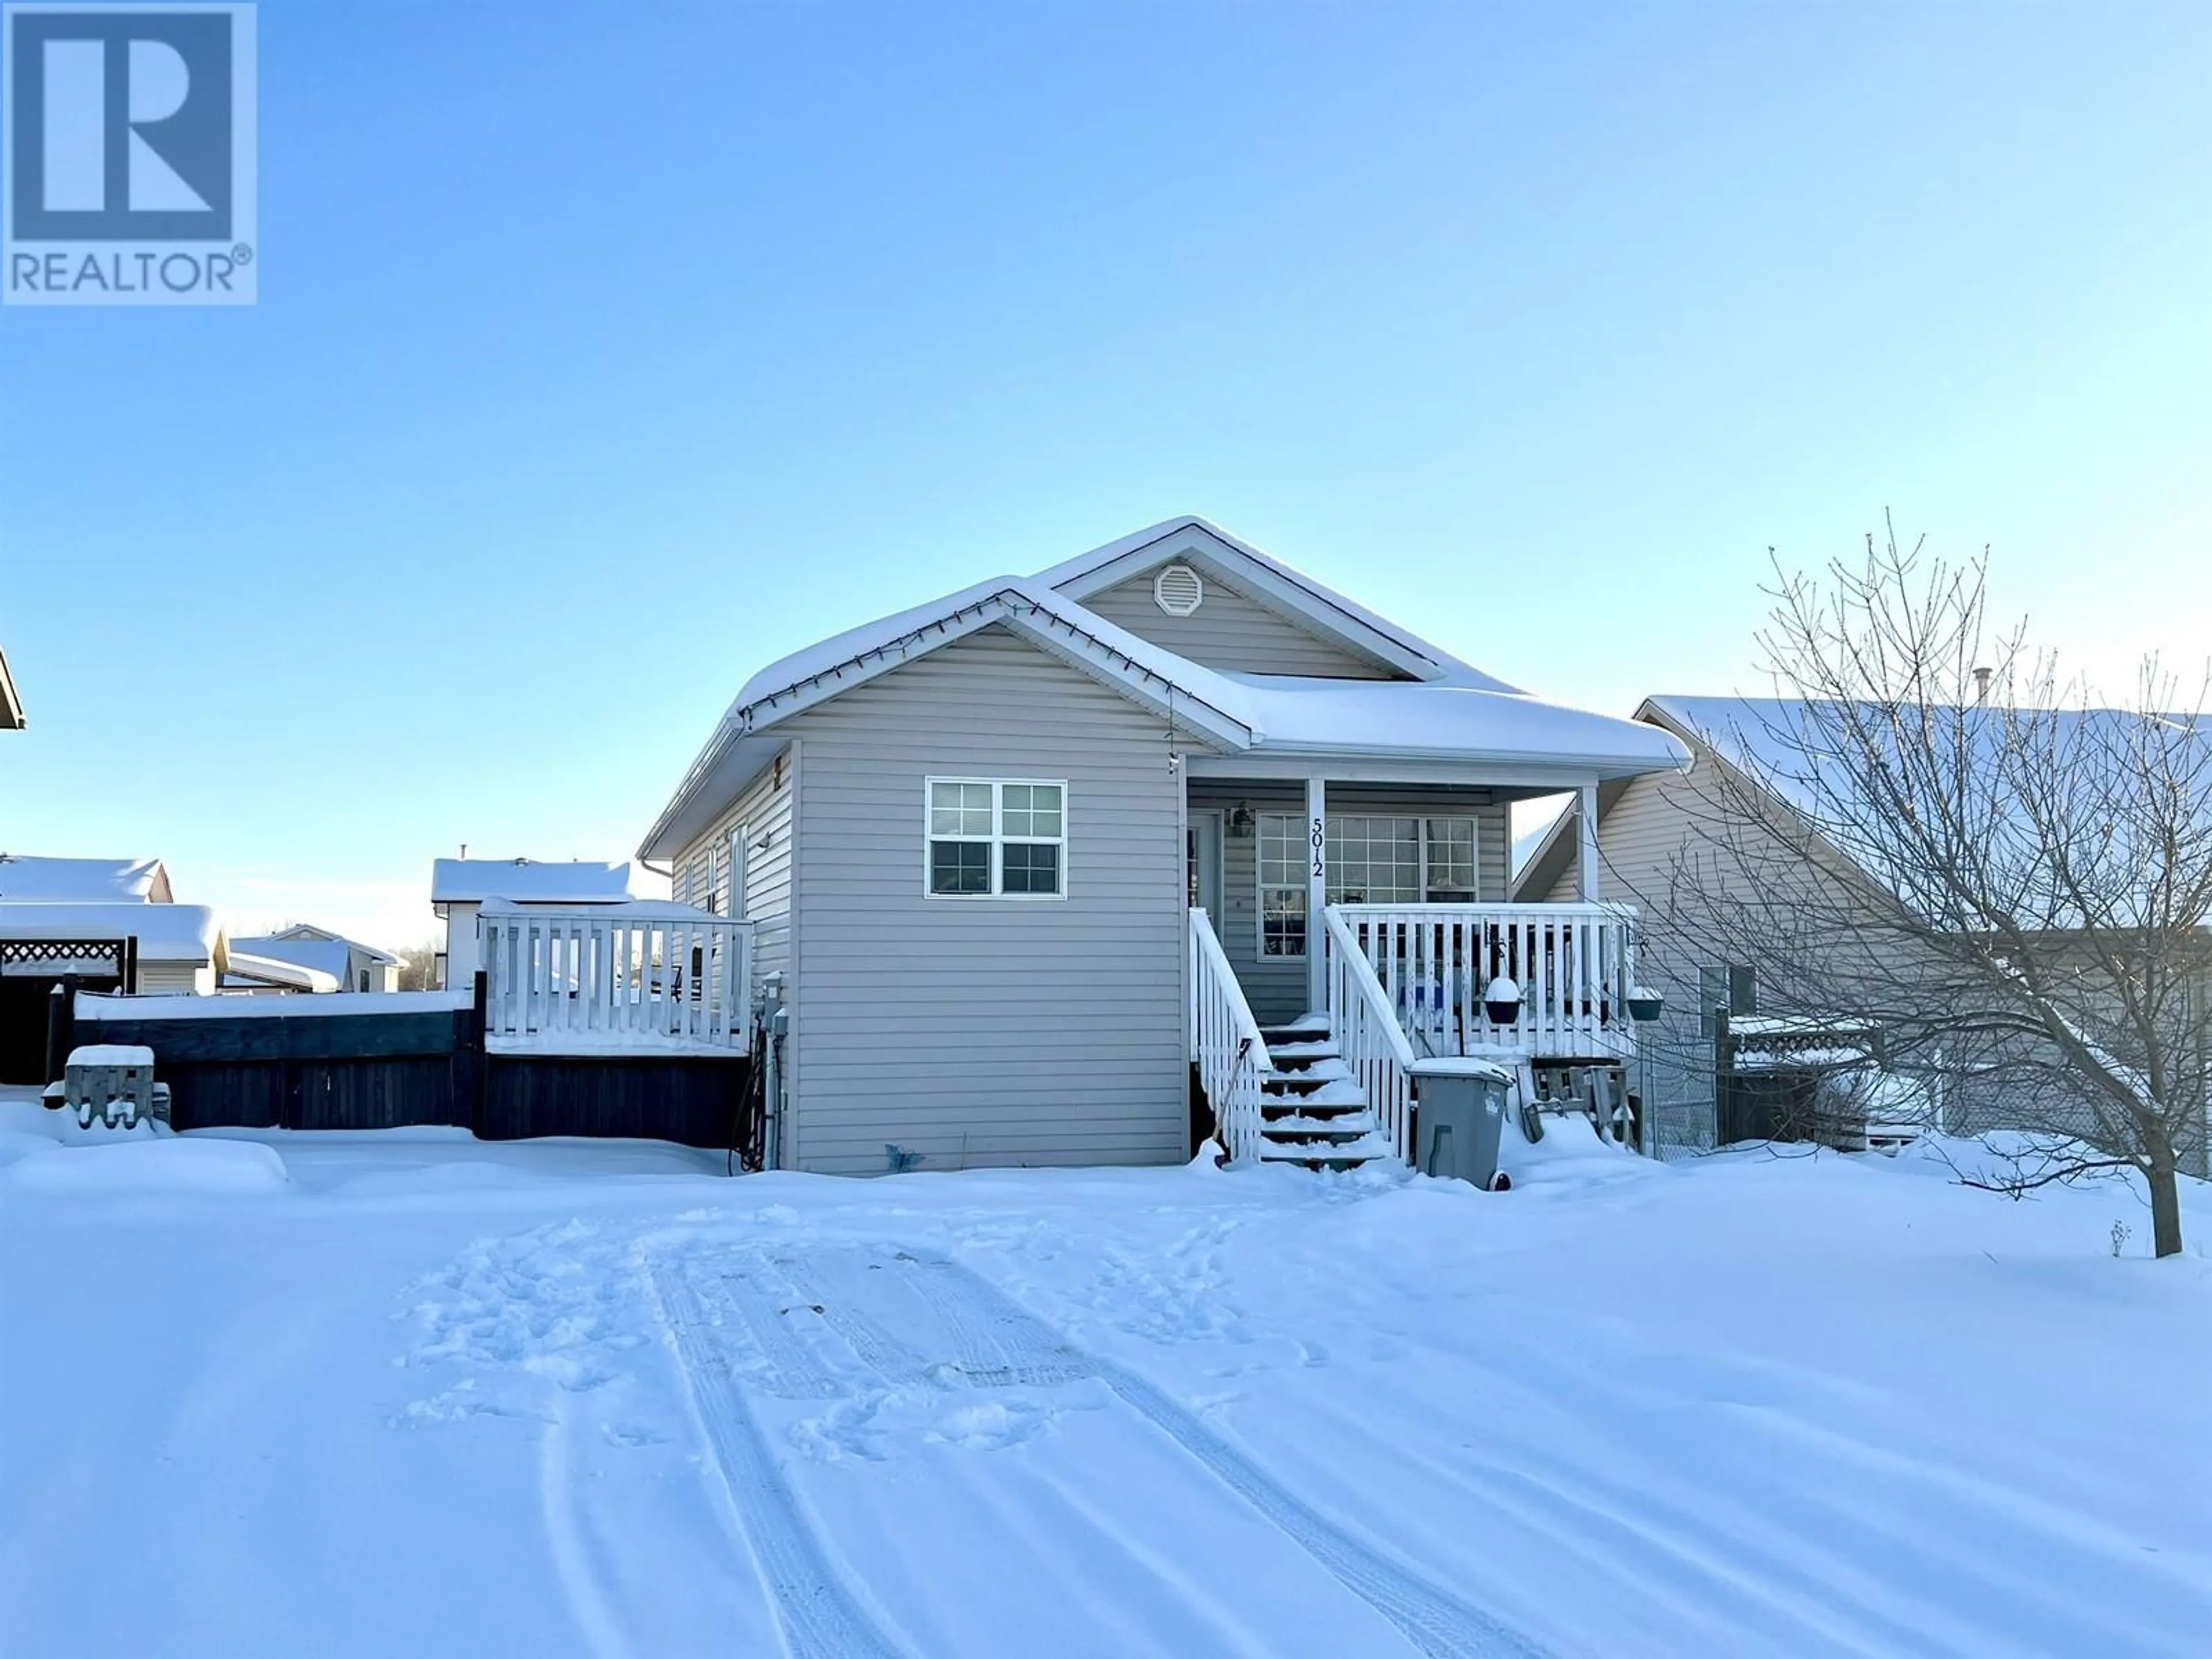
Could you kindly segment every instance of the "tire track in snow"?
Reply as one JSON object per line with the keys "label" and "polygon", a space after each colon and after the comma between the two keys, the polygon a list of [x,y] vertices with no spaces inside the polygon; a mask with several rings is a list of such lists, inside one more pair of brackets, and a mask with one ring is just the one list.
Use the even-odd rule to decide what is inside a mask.
{"label": "tire track in snow", "polygon": [[1142,1379],[1072,1346],[1060,1334],[969,1270],[950,1261],[915,1261],[908,1280],[957,1338],[960,1367],[988,1370],[994,1364],[1019,1378],[1058,1381],[1095,1376],[1310,1555],[1334,1577],[1395,1626],[1413,1646],[1433,1659],[1539,1659],[1544,1650],[1488,1615],[1431,1584],[1350,1534],[1275,1481],[1238,1449]]}
{"label": "tire track in snow", "polygon": [[[662,1319],[674,1339],[695,1413],[704,1430],[745,1538],[775,1605],[791,1659],[901,1659],[900,1650],[879,1630],[823,1554],[748,1407],[728,1358],[714,1341],[697,1282],[684,1265],[662,1262],[652,1269]],[[746,1322],[744,1299],[719,1286],[707,1292]],[[735,1281],[757,1291],[755,1280]]]}

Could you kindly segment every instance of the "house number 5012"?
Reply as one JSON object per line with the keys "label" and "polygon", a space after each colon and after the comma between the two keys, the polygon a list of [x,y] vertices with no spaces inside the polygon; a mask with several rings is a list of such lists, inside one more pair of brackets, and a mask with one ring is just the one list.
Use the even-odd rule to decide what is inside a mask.
{"label": "house number 5012", "polygon": [[1326,840],[1324,818],[1317,817],[1311,821],[1310,841],[1313,851],[1312,875],[1317,878],[1325,877],[1324,854]]}

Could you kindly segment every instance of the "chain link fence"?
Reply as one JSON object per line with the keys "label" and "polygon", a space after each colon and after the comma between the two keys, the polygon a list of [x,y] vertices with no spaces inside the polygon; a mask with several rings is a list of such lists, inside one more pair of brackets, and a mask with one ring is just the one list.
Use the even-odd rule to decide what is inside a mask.
{"label": "chain link fence", "polygon": [[1653,1130],[1652,1154],[1668,1162],[1713,1152],[1718,1140],[1714,1042],[1697,1018],[1670,1014],[1639,1028],[1638,1054],[1632,1069],[1632,1080]]}

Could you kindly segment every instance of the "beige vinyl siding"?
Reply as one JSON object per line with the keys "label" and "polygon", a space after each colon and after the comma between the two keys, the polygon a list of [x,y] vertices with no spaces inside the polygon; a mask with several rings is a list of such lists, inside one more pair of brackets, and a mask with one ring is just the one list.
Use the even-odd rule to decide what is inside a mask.
{"label": "beige vinyl siding", "polygon": [[[996,626],[913,661],[793,720],[805,774],[799,805],[797,881],[803,892],[794,986],[793,1114],[787,1163],[815,1172],[882,1173],[888,1144],[922,1155],[924,1169],[1020,1164],[1168,1163],[1188,1155],[1188,1090],[1182,1029],[1184,941],[1179,792],[1161,719]],[[925,895],[925,780],[931,776],[1066,781],[1066,897],[1054,900],[948,899]]]}
{"label": "beige vinyl siding", "polygon": [[[1214,919],[1225,953],[1255,1015],[1264,1024],[1285,1022],[1307,1011],[1308,966],[1306,957],[1262,957],[1259,951],[1257,833],[1242,838],[1226,832],[1226,818],[1241,804],[1255,814],[1286,812],[1305,821],[1305,784],[1193,780],[1190,788],[1190,808],[1221,810],[1224,825],[1222,869],[1224,915]],[[1498,902],[1506,895],[1508,843],[1507,807],[1486,789],[1342,784],[1328,787],[1328,811],[1331,814],[1430,816],[1475,817],[1478,901]]]}
{"label": "beige vinyl siding", "polygon": [[137,990],[139,994],[211,994],[215,990],[213,967],[181,961],[149,961],[142,958],[138,964]]}
{"label": "beige vinyl siding", "polygon": [[[672,861],[672,896],[678,901],[705,904],[710,894],[717,915],[741,915],[752,922],[753,969],[756,984],[769,973],[790,975],[795,802],[798,791],[798,752],[794,745],[748,783],[737,799]],[[745,891],[733,905],[728,865],[729,835],[740,824],[747,828],[748,843]],[[712,885],[708,884],[711,851]]]}
{"label": "beige vinyl siding", "polygon": [[1091,611],[1136,635],[1208,667],[1244,672],[1362,679],[1403,678],[1384,663],[1354,651],[1265,607],[1212,574],[1200,573],[1205,586],[1203,603],[1194,615],[1179,618],[1161,611],[1152,595],[1158,567],[1091,595],[1082,603]]}

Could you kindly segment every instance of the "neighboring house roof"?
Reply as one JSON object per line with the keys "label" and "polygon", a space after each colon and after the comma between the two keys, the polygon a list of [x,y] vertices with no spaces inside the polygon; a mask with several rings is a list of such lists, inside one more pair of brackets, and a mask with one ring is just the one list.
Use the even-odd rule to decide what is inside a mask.
{"label": "neighboring house roof", "polygon": [[210,907],[199,905],[95,902],[0,902],[0,939],[100,939],[137,937],[139,959],[222,963],[226,955],[222,933]]}
{"label": "neighboring house roof", "polygon": [[0,854],[0,902],[23,900],[43,902],[125,902],[168,903],[173,898],[167,871],[158,859],[121,860],[26,855]]}
{"label": "neighboring house roof", "polygon": [[[1668,734],[1625,720],[1541,702],[1494,680],[1198,519],[1186,517],[1122,539],[1030,578],[1002,576],[847,631],[778,660],[749,678],[640,846],[643,859],[671,857],[710,822],[714,812],[783,748],[776,726],[818,703],[991,625],[1003,625],[1093,678],[1231,752],[1265,750],[1291,757],[1359,756],[1571,767],[1607,777],[1678,767],[1687,755]],[[1126,630],[1079,602],[1140,568],[1182,556],[1238,563],[1238,580],[1373,658],[1402,669],[1409,680],[1340,680],[1226,672],[1206,667]]]}
{"label": "neighboring house roof", "polygon": [[232,937],[228,943],[233,969],[237,971],[242,953],[258,959],[283,963],[329,976],[337,985],[346,985],[350,978],[349,943],[341,939],[313,939],[276,936]]}
{"label": "neighboring house roof", "polygon": [[376,965],[399,965],[403,961],[399,956],[312,924],[296,923],[265,938],[269,940],[280,942],[300,941],[336,941],[367,957]]}
{"label": "neighboring house roof", "polygon": [[477,902],[497,897],[537,903],[611,903],[632,898],[630,864],[587,861],[544,862],[520,858],[512,860],[438,860],[434,862],[432,903]]}
{"label": "neighboring house roof", "polygon": [[0,650],[0,729],[22,729],[27,723],[22,706],[8,665],[4,652]]}
{"label": "neighboring house roof", "polygon": [[[1633,719],[1703,747],[1784,805],[1798,810],[1815,807],[1808,789],[1797,787],[1819,763],[1805,744],[1818,737],[1822,712],[1844,711],[1844,705],[1785,698],[1656,695],[1641,702]],[[1516,900],[1544,898],[1572,865],[1578,836],[1579,803],[1571,803],[1549,829],[1512,884]],[[1946,715],[1958,717],[1967,743],[1986,731],[1993,750],[2008,713],[2001,704],[1985,706],[1938,705]],[[2128,729],[2146,718],[2129,710],[2093,708],[2054,712],[2061,728],[2110,721]],[[2154,716],[2184,738],[2194,733],[2212,740],[2212,728],[2199,715]],[[1597,813],[1601,826],[1628,786],[1626,779],[1601,786]],[[1820,772],[1823,793],[1854,775],[1845,766]],[[1876,880],[1894,886],[1841,847],[1835,850]],[[1802,739],[1792,735],[1808,719],[1814,723]],[[1869,814],[1885,810],[1868,802]]]}
{"label": "neighboring house roof", "polygon": [[337,972],[239,948],[248,941],[232,941],[222,983],[228,987],[239,982],[275,985],[291,990],[311,993],[333,993],[344,988],[343,948]]}

